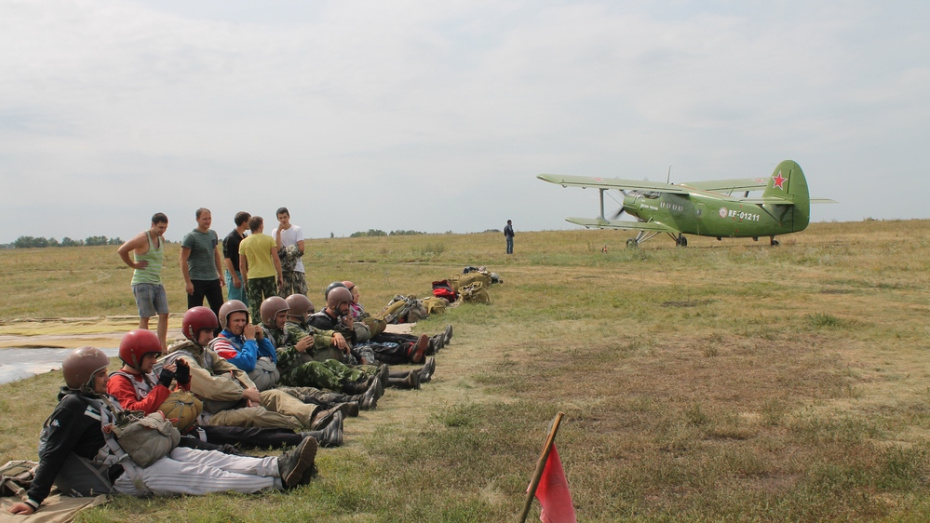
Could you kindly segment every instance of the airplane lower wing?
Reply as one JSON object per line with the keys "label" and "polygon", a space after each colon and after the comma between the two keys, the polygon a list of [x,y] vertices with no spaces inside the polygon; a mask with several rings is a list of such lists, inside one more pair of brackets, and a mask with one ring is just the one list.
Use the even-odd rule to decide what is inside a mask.
{"label": "airplane lower wing", "polygon": [[654,231],[659,232],[667,232],[673,234],[677,234],[681,232],[676,229],[657,222],[632,222],[628,221],[571,217],[566,219],[566,221],[589,228],[610,228],[626,230]]}

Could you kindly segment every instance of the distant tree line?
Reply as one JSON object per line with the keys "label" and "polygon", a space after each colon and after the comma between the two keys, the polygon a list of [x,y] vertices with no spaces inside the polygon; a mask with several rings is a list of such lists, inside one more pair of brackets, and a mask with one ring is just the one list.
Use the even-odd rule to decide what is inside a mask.
{"label": "distant tree line", "polygon": [[413,230],[395,230],[388,233],[382,230],[374,229],[370,229],[367,231],[360,231],[352,233],[349,237],[351,238],[360,237],[374,237],[400,235],[421,235],[427,233]]}
{"label": "distant tree line", "polygon": [[60,241],[54,238],[49,238],[26,236],[20,236],[11,244],[15,248],[32,248],[55,247],[97,246],[104,245],[120,245],[124,242],[118,237],[108,239],[106,236],[90,236],[83,240],[79,239],[76,240],[69,237],[65,237]]}

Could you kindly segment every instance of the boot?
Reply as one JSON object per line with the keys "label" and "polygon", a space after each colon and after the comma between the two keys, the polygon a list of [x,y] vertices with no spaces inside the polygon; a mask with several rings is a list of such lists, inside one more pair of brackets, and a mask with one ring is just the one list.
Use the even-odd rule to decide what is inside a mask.
{"label": "boot", "polygon": [[390,376],[389,381],[390,386],[401,389],[419,389],[420,387],[419,375],[417,371],[408,371],[403,378]]}
{"label": "boot", "polygon": [[358,417],[360,408],[357,401],[340,402],[335,406],[339,406],[344,417]]}
{"label": "boot", "polygon": [[342,414],[343,404],[339,404],[332,408],[325,410],[318,410],[312,420],[310,430],[318,430],[322,429],[332,422],[336,415],[337,414]]}
{"label": "boot", "polygon": [[371,386],[366,393],[361,396],[357,403],[360,410],[373,410],[377,405],[377,401],[380,396],[379,391],[383,392],[383,388],[382,390],[380,380],[374,380]]}
{"label": "boot", "polygon": [[427,383],[431,381],[431,377],[435,371],[435,358],[430,356],[427,360],[425,365],[418,371],[419,379],[419,383]]}
{"label": "boot", "polygon": [[317,441],[312,437],[305,437],[297,447],[281,455],[278,459],[279,474],[284,487],[288,489],[293,488],[305,482],[305,477],[310,478],[305,473],[313,469],[315,457],[318,445]]}
{"label": "boot", "polygon": [[347,394],[353,395],[358,394],[363,394],[370,386],[371,378],[364,378],[355,382],[345,381],[342,384],[342,390]]}
{"label": "boot", "polygon": [[428,346],[429,337],[424,334],[419,337],[417,341],[411,345],[408,349],[407,355],[413,363],[418,363],[422,361],[425,352]]}
{"label": "boot", "polygon": [[342,413],[337,413],[332,420],[324,429],[320,430],[300,433],[304,437],[310,437],[315,439],[321,447],[334,447],[341,446],[344,440],[343,423],[344,419]]}
{"label": "boot", "polygon": [[389,364],[382,364],[379,368],[376,375],[380,381],[381,385],[382,393],[384,388],[388,387],[388,380],[390,369]]}
{"label": "boot", "polygon": [[451,341],[453,334],[453,327],[450,323],[445,329],[443,335],[444,336],[443,341],[443,345],[449,345]]}
{"label": "boot", "polygon": [[437,353],[444,346],[443,339],[443,334],[437,334],[437,335],[430,337],[428,343],[428,347],[425,353],[427,355],[433,355]]}

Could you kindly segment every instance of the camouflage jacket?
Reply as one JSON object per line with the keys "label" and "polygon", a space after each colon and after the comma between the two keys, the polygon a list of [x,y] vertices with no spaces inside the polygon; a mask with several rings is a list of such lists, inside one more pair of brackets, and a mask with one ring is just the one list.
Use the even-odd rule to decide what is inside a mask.
{"label": "camouflage jacket", "polygon": [[[333,331],[321,331],[307,325],[305,330],[297,323],[288,321],[283,330],[271,327],[262,326],[266,336],[276,348],[277,356],[277,364],[280,371],[284,373],[308,361],[315,360],[317,354],[332,347],[332,341]],[[313,346],[303,353],[299,352],[296,348],[296,344],[306,336],[313,336]]]}

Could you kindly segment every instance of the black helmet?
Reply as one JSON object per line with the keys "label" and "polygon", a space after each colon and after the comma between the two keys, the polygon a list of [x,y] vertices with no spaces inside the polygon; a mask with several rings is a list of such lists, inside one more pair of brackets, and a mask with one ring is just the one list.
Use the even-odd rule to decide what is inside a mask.
{"label": "black helmet", "polygon": [[339,281],[334,281],[325,288],[324,293],[324,299],[328,299],[330,293],[333,289],[338,288],[347,288],[343,282]]}

